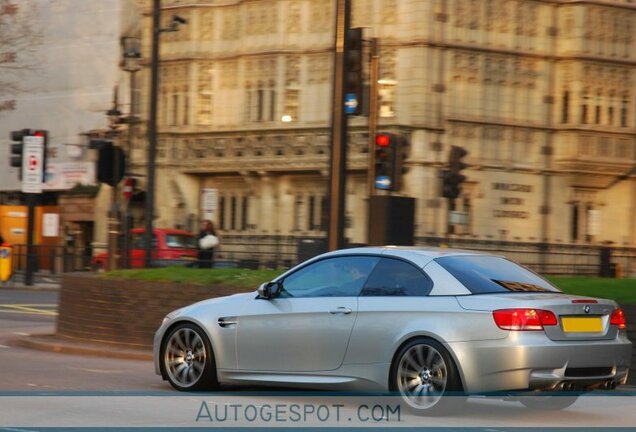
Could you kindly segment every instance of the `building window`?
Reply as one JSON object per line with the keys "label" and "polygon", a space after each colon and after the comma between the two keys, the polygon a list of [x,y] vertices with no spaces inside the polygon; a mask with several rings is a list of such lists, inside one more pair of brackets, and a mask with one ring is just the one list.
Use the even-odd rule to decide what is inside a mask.
{"label": "building window", "polygon": [[221,196],[219,202],[219,229],[221,230],[226,230],[225,207],[226,200],[225,196]]}
{"label": "building window", "polygon": [[230,202],[230,229],[232,230],[236,230],[237,224],[236,226],[237,218],[237,198],[234,196],[232,196]]}
{"label": "building window", "polygon": [[314,216],[315,214],[315,199],[314,195],[309,197],[308,206],[308,230],[312,231],[316,228]]}
{"label": "building window", "polygon": [[579,212],[578,203],[571,204],[571,227],[570,225],[571,230],[570,235],[571,233],[571,242],[575,243],[578,241],[579,227]]}
{"label": "building window", "polygon": [[257,92],[257,96],[256,94],[257,102],[256,100],[257,105],[256,110],[257,108],[256,117],[256,121],[261,122],[263,121],[264,105],[264,90],[262,89],[258,89]]}
{"label": "building window", "polygon": [[562,115],[561,122],[564,123],[568,123],[569,119],[569,92],[570,91],[566,90],[563,92],[562,103]]}
{"label": "building window", "polygon": [[583,96],[583,102],[581,106],[581,123],[583,124],[587,124],[588,120],[588,111],[589,97],[586,93]]}
{"label": "building window", "polygon": [[627,117],[628,113],[627,102],[627,98],[623,97],[622,101],[621,110],[621,127],[627,127]]}
{"label": "building window", "polygon": [[294,218],[293,231],[298,231],[301,229],[302,223],[301,224],[302,218],[302,205],[303,203],[302,196],[298,195],[295,199],[294,204]]}
{"label": "building window", "polygon": [[189,98],[187,94],[186,94],[183,99],[184,101],[184,107],[183,105],[184,110],[183,121],[183,125],[188,125],[189,121],[189,115],[188,117],[189,111]]}
{"label": "building window", "polygon": [[280,119],[284,122],[294,122],[298,121],[299,113],[299,89],[294,89],[289,88],[285,90],[285,103],[283,115]]}
{"label": "building window", "polygon": [[270,89],[270,104],[269,121],[273,121],[275,120],[276,110],[276,91],[272,89],[271,91]]}
{"label": "building window", "polygon": [[248,196],[244,196],[242,200],[242,211],[241,226],[241,230],[245,231],[246,230],[248,229],[248,225],[249,205],[249,198]]}
{"label": "building window", "polygon": [[177,94],[173,94],[172,99],[172,119],[171,124],[172,126],[176,126],[178,121],[178,101],[179,97]]}

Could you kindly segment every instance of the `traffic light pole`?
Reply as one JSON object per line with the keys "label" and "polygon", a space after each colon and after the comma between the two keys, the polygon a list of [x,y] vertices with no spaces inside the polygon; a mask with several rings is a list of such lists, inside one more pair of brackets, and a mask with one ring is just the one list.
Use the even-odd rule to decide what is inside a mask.
{"label": "traffic light pole", "polygon": [[378,85],[379,71],[378,38],[372,38],[370,45],[370,77],[369,100],[368,127],[369,132],[368,149],[368,173],[367,186],[368,190],[367,211],[367,243],[370,244],[371,234],[372,208],[371,200],[375,192],[375,179],[376,175],[375,164],[375,155],[376,139],[378,106]]}
{"label": "traffic light pole", "polygon": [[27,231],[26,264],[24,281],[25,285],[29,286],[33,285],[33,275],[35,270],[34,241],[35,219],[35,209],[37,197],[36,194],[31,193],[27,193],[26,197],[28,212]]}
{"label": "traffic light pole", "polygon": [[344,247],[345,192],[347,144],[347,118],[344,108],[344,86],[346,43],[346,34],[350,21],[350,0],[336,0],[336,20],[335,43],[334,74],[333,99],[331,135],[331,145],[329,189],[328,250],[335,250]]}

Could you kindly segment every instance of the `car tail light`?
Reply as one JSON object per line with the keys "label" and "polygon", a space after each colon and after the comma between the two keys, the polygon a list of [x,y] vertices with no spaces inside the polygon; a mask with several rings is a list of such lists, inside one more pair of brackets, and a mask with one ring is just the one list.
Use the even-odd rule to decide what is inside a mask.
{"label": "car tail light", "polygon": [[498,327],[504,330],[525,331],[530,331],[543,330],[544,326],[550,326],[557,325],[557,317],[550,311],[535,309],[504,309],[493,311],[493,317]]}
{"label": "car tail light", "polygon": [[624,313],[622,309],[620,308],[616,308],[612,313],[610,320],[610,324],[618,326],[618,329],[621,330],[626,329],[626,321]]}

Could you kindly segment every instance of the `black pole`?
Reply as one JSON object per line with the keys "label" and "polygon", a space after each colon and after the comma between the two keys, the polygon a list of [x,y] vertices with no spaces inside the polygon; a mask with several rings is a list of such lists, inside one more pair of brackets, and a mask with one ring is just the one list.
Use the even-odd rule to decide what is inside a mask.
{"label": "black pole", "polygon": [[25,276],[24,281],[27,286],[33,285],[34,261],[34,244],[35,216],[36,195],[32,193],[27,193],[26,198],[28,210],[27,244]]}
{"label": "black pole", "polygon": [[344,108],[344,85],[346,42],[347,42],[346,33],[350,23],[350,0],[336,0],[336,16],[335,39],[333,99],[331,137],[331,148],[329,186],[329,212],[328,235],[328,250],[335,250],[344,247],[345,192],[347,144],[347,118]]}
{"label": "black pole", "polygon": [[155,192],[155,168],[157,137],[157,128],[156,121],[157,115],[158,83],[160,19],[160,0],[153,0],[153,18],[152,40],[151,73],[150,107],[148,133],[147,172],[147,181],[145,205],[145,231],[144,235],[145,251],[145,267],[152,267],[152,246]]}

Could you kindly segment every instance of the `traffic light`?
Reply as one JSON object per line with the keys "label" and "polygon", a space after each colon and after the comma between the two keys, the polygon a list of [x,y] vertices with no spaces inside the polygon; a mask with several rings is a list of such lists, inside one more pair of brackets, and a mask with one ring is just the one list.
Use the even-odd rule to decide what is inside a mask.
{"label": "traffic light", "polygon": [[31,135],[34,136],[42,137],[43,141],[42,164],[42,181],[46,183],[46,176],[47,158],[48,136],[48,130],[37,130]]}
{"label": "traffic light", "polygon": [[362,112],[363,90],[363,49],[362,28],[349,28],[346,33],[345,50],[345,69],[344,88],[345,102],[347,105],[347,114],[358,115]]}
{"label": "traffic light", "polygon": [[10,139],[14,141],[11,145],[11,149],[10,166],[13,167],[19,168],[19,172],[18,177],[20,180],[22,177],[23,150],[24,144],[23,139],[31,134],[31,129],[21,129],[23,130],[12,131],[10,134]]}
{"label": "traffic light", "polygon": [[400,189],[401,183],[403,155],[403,145],[404,139],[401,135],[381,132],[376,134],[375,141],[375,187],[378,189],[396,191]]}
{"label": "traffic light", "polygon": [[125,173],[125,156],[123,150],[119,147],[114,145],[112,141],[106,140],[90,140],[89,148],[98,150],[96,177],[99,183],[105,183],[113,187],[120,182]]}
{"label": "traffic light", "polygon": [[457,198],[461,192],[461,184],[466,180],[466,176],[461,173],[468,165],[461,160],[469,153],[464,148],[457,146],[452,146],[449,154],[448,169],[442,172],[442,196],[446,198],[453,199]]}

